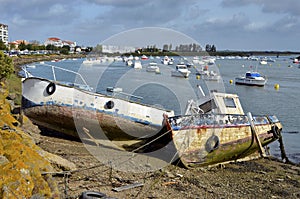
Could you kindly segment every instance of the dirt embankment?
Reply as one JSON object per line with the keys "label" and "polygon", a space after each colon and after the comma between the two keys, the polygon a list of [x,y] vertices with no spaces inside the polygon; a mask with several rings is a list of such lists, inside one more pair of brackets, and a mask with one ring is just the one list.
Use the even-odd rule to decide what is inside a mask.
{"label": "dirt embankment", "polygon": [[20,126],[20,122],[11,113],[11,102],[8,98],[8,91],[4,84],[1,84],[0,89],[0,198],[29,198],[33,196],[40,197],[59,197],[59,192],[55,180],[49,175],[42,175],[43,172],[55,171],[53,167],[47,159],[46,155],[42,155],[43,150],[35,144],[34,139],[28,134],[24,132]]}

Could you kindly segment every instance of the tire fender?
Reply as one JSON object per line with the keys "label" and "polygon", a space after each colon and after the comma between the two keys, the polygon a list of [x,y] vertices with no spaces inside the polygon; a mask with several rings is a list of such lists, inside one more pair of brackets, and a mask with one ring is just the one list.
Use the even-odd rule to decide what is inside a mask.
{"label": "tire fender", "polygon": [[48,95],[52,95],[55,91],[56,90],[56,86],[55,83],[51,82],[50,82],[46,88],[46,91]]}
{"label": "tire fender", "polygon": [[211,136],[211,138],[210,136],[206,142],[205,147],[206,151],[210,153],[211,152],[218,148],[220,144],[218,136],[214,135]]}
{"label": "tire fender", "polygon": [[114,106],[114,102],[110,100],[111,101],[107,101],[105,105],[105,108],[108,109],[112,109]]}

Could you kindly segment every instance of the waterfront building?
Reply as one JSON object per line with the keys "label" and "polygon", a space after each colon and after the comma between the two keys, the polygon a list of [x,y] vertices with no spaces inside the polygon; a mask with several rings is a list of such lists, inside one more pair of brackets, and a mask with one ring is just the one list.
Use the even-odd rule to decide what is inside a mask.
{"label": "waterfront building", "polygon": [[48,38],[44,43],[45,46],[49,45],[53,45],[57,47],[62,47],[63,45],[63,41],[61,39],[54,37],[50,37],[52,38]]}
{"label": "waterfront building", "polygon": [[136,48],[137,47],[126,46],[122,46],[106,45],[102,45],[102,52],[105,53],[119,53],[123,54],[124,53],[128,53],[135,52]]}
{"label": "waterfront building", "polygon": [[44,43],[45,46],[49,45],[53,45],[57,47],[69,46],[71,51],[75,49],[76,45],[76,42],[64,40],[62,40],[59,38],[53,37],[51,37],[47,39]]}
{"label": "waterfront building", "polygon": [[0,40],[2,40],[7,46],[8,44],[8,25],[2,24],[0,22]]}

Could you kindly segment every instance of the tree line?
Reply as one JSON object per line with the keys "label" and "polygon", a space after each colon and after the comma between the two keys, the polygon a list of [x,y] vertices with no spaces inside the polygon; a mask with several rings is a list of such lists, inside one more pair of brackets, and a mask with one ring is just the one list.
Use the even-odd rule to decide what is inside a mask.
{"label": "tree line", "polygon": [[[50,44],[46,45],[41,45],[37,42],[33,42],[28,44],[25,44],[25,42],[21,42],[16,48],[15,44],[10,44],[10,46],[9,47],[5,45],[5,44],[1,39],[0,42],[0,50],[8,51],[10,49],[24,51],[24,50],[33,51],[41,51],[46,50],[52,52],[58,52],[61,54],[65,54],[65,55],[69,54],[70,50],[70,46],[66,45],[62,46],[63,47],[58,47],[54,45]],[[90,52],[92,49],[92,47],[87,47],[85,51],[86,52]],[[75,49],[77,48],[81,48],[78,46],[76,46]]]}

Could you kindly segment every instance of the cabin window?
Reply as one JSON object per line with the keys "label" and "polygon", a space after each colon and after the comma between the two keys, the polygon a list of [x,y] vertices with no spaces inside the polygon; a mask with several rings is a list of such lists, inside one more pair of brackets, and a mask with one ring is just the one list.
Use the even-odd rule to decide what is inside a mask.
{"label": "cabin window", "polygon": [[232,108],[236,108],[236,105],[233,98],[224,98],[224,102],[226,107]]}

